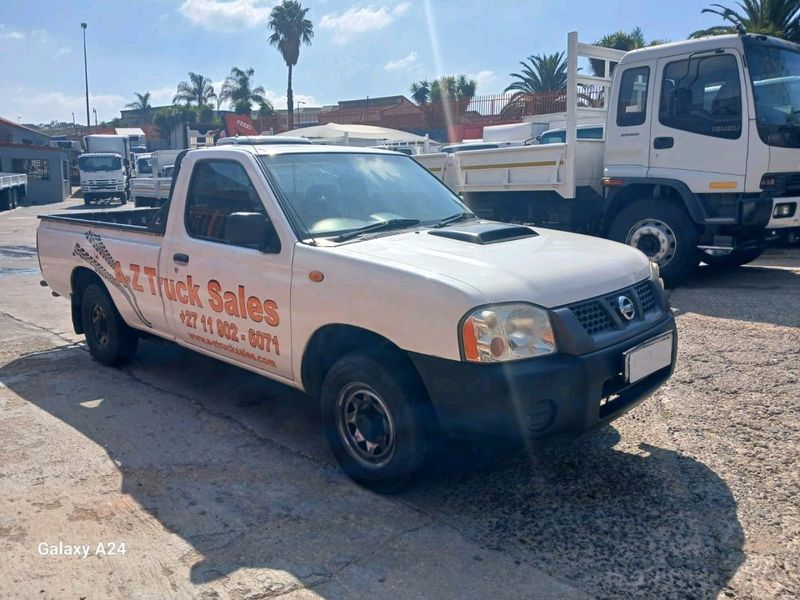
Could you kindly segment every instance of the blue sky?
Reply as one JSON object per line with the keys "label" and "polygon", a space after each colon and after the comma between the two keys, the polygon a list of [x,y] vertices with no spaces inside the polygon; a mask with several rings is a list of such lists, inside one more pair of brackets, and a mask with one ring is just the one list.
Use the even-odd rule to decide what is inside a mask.
{"label": "blue sky", "polygon": [[[72,111],[79,122],[85,120],[81,22],[86,20],[91,104],[101,120],[114,118],[136,92],[151,91],[154,105],[170,103],[177,83],[191,70],[206,74],[218,87],[233,66],[256,69],[256,83],[263,85],[277,107],[285,106],[286,69],[278,52],[267,44],[266,20],[275,0],[122,0],[86,1],[2,0],[0,8],[0,88],[0,116],[24,122],[70,121]],[[510,82],[509,73],[518,69],[518,61],[531,54],[563,50],[568,30],[578,30],[582,41],[591,41],[608,32],[642,26],[648,38],[684,39],[691,31],[719,23],[716,17],[699,13],[709,3],[696,0],[459,0],[306,0],[316,29],[312,47],[303,47],[294,76],[295,96],[311,105],[334,104],[338,100],[408,93],[410,82],[442,73],[468,73],[479,81],[478,93],[499,93]]]}

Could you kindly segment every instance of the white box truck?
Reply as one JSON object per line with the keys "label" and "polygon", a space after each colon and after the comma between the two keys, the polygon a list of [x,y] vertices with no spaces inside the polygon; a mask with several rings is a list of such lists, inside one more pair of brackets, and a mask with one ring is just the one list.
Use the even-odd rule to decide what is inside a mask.
{"label": "white box truck", "polygon": [[[538,224],[606,237],[635,246],[660,265],[662,276],[669,285],[679,284],[702,261],[714,267],[738,266],[754,260],[762,252],[765,233],[773,208],[795,202],[800,193],[800,53],[796,44],[763,35],[737,34],[682,41],[625,53],[578,42],[577,32],[568,34],[568,84],[566,92],[566,143],[413,157],[462,196],[469,206],[484,217],[506,221]],[[577,139],[577,115],[593,111],[605,125],[605,140]],[[605,76],[589,76],[579,69],[579,58],[603,63]],[[603,107],[586,106],[586,87],[600,92]]]}
{"label": "white box truck", "polygon": [[80,182],[85,204],[91,204],[97,200],[104,198],[119,198],[124,205],[128,201],[130,192],[130,158],[129,141],[127,137],[121,135],[93,134],[84,137],[84,147],[86,152],[79,157],[78,162],[80,177]]}

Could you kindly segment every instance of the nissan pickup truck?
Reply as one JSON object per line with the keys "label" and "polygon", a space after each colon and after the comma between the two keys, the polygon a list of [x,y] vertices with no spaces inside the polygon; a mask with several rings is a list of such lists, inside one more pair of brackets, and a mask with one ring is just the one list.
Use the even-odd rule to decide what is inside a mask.
{"label": "nissan pickup truck", "polygon": [[677,343],[675,324],[656,266],[640,251],[619,243],[581,235],[478,219],[446,186],[408,156],[384,150],[314,145],[252,146],[234,145],[188,151],[177,159],[170,198],[163,207],[42,216],[36,237],[44,284],[70,301],[74,330],[85,335],[92,358],[104,365],[120,365],[134,356],[139,338],[156,336],[299,389],[319,399],[328,440],[343,470],[362,485],[386,492],[409,482],[446,436],[519,438],[576,436],[613,420],[647,397],[670,377],[674,367]]}

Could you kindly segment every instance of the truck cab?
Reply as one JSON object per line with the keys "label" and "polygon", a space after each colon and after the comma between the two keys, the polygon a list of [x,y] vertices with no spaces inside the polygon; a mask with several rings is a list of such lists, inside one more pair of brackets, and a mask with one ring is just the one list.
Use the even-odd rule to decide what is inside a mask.
{"label": "truck cab", "polygon": [[102,198],[119,198],[122,204],[126,204],[130,195],[129,182],[131,176],[128,138],[120,135],[97,134],[84,136],[84,145],[86,152],[79,157],[78,163],[81,187],[85,204],[89,205]]}
{"label": "truck cab", "polygon": [[[608,223],[616,237],[636,246],[657,261],[673,255],[682,270],[692,268],[698,259],[712,266],[735,266],[751,261],[761,253],[765,226],[772,215],[774,197],[795,203],[800,191],[800,56],[797,45],[766,36],[743,34],[672,43],[627,53],[615,68],[611,107],[608,115],[603,180],[609,212],[617,214],[617,223]],[[668,208],[671,220],[629,208],[634,203]],[[697,247],[697,252],[680,252],[681,238]],[[618,210],[627,211],[620,220]]]}

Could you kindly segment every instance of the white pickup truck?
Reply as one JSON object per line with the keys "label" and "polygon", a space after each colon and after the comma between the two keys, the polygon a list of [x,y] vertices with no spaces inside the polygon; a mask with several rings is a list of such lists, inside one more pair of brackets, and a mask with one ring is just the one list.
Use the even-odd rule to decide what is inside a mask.
{"label": "white pickup truck", "polygon": [[675,325],[656,267],[640,252],[623,244],[575,234],[480,220],[443,184],[407,156],[380,150],[308,145],[223,146],[190,151],[176,160],[172,197],[162,208],[88,212],[75,216],[42,216],[36,239],[43,278],[55,293],[70,299],[75,332],[84,333],[92,356],[101,363],[115,366],[131,358],[142,334],[154,335],[319,396],[330,446],[345,471],[359,482],[382,491],[409,481],[442,436],[574,436],[614,419],[653,392],[672,374],[677,344]]}

